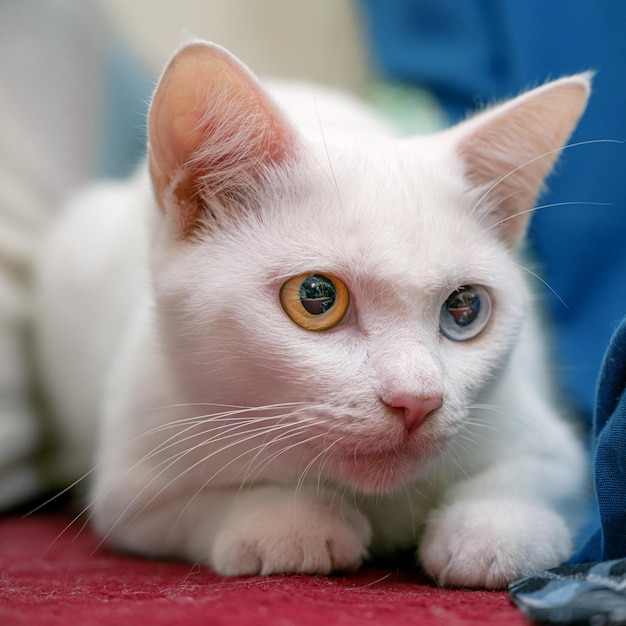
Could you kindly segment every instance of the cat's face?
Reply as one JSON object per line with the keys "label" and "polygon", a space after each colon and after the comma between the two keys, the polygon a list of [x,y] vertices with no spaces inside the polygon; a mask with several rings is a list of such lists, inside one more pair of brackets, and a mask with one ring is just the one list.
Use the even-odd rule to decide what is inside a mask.
{"label": "cat's face", "polygon": [[[484,124],[423,139],[399,140],[328,133],[323,144],[315,145],[298,136],[251,77],[225,52],[205,45],[187,56],[204,57],[207,77],[219,65],[219,99],[245,100],[241,115],[250,123],[243,148],[222,108],[217,144],[227,145],[225,154],[193,148],[194,162],[187,172],[167,173],[167,159],[180,161],[184,143],[197,143],[198,119],[209,120],[201,141],[217,127],[212,116],[195,115],[193,134],[161,147],[168,102],[154,98],[151,129],[152,171],[159,202],[166,215],[154,250],[153,275],[162,335],[187,402],[254,409],[244,412],[238,436],[250,438],[251,457],[246,460],[259,469],[269,461],[287,471],[315,474],[370,492],[398,488],[461,430],[478,392],[485,387],[511,351],[528,306],[528,292],[512,252],[524,231],[526,205],[506,207],[510,194],[486,198],[491,178],[477,184],[463,154],[466,136],[473,132],[483,153],[471,153],[472,158],[484,158]],[[540,144],[518,157],[524,161],[548,150]],[[175,82],[178,57],[161,84]],[[536,177],[534,194],[553,158]]]}
{"label": "cat's face", "polygon": [[[284,429],[282,445],[294,447],[277,458],[278,462],[322,471],[324,475],[370,490],[396,486],[424,464],[462,425],[473,400],[512,345],[527,306],[527,294],[517,266],[488,225],[468,217],[474,197],[440,171],[432,171],[410,144],[401,149],[374,142],[372,156],[348,155],[327,146],[333,162],[333,178],[306,161],[284,181],[286,193],[265,200],[264,212],[188,244],[160,274],[157,283],[171,348],[180,369],[188,401],[252,407],[288,403],[303,403],[277,412],[293,426],[293,435]],[[420,427],[407,429],[401,408],[391,406],[398,397],[442,398],[442,406],[426,417]],[[304,301],[314,315],[302,307],[302,292],[308,290],[319,297]],[[317,315],[316,302],[330,309]]]}

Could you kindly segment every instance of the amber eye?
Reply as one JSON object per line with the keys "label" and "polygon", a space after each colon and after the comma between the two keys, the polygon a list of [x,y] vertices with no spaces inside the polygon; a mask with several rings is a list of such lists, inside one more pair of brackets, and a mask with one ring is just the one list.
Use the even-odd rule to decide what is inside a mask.
{"label": "amber eye", "polygon": [[294,276],[283,284],[280,291],[280,302],[287,315],[298,325],[309,330],[324,331],[333,328],[343,320],[349,308],[349,293],[343,282],[336,278],[315,273]]}

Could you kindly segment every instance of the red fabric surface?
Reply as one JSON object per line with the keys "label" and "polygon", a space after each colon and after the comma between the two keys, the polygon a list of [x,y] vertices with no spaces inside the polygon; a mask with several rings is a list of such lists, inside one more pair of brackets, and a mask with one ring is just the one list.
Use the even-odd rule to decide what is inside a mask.
{"label": "red fabric surface", "polygon": [[439,589],[431,585],[416,572],[365,568],[355,574],[331,577],[281,576],[225,579],[197,565],[147,560],[119,554],[98,545],[98,540],[79,524],[68,527],[71,515],[55,512],[24,517],[17,515],[0,518],[0,622],[3,626],[18,625],[144,625],[186,624],[190,626],[211,624],[232,626],[253,625],[300,626],[374,624],[445,626],[488,625],[527,626],[528,622],[511,604],[506,593]]}

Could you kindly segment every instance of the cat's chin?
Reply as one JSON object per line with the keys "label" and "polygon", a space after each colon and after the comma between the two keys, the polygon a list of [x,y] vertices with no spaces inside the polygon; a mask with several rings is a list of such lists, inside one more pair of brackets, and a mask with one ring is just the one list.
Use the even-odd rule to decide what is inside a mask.
{"label": "cat's chin", "polygon": [[332,477],[333,482],[351,485],[354,490],[366,494],[381,494],[394,492],[400,489],[422,471],[429,463],[434,453],[422,452],[418,454],[413,451],[395,451],[356,453],[349,461],[345,460],[336,467]]}
{"label": "cat's chin", "polygon": [[[317,461],[308,463],[306,472],[313,473],[315,469],[324,480],[337,485],[348,486],[356,491],[366,494],[380,494],[394,492],[402,488],[427,468],[433,459],[442,454],[455,430],[450,424],[447,428],[432,428],[429,432],[415,433],[411,436],[397,432],[395,436],[388,436],[385,444],[380,437],[377,441],[365,441],[363,437],[356,440],[350,439],[323,452],[315,448],[309,452]],[[298,467],[297,459],[292,459]],[[303,469],[299,467],[298,476]]]}

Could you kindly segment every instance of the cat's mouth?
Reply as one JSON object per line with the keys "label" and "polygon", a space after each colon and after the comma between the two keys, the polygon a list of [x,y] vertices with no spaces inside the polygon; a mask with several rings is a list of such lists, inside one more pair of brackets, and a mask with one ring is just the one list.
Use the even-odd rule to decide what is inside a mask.
{"label": "cat's mouth", "polygon": [[432,459],[442,453],[452,432],[438,419],[431,419],[412,432],[408,432],[395,415],[381,414],[382,419],[368,421],[353,414],[347,415],[336,410],[327,412],[320,411],[319,407],[315,418],[317,427],[307,429],[307,436],[300,439],[303,432],[296,426],[298,443],[276,452],[275,458],[285,461],[290,470],[295,469],[299,476],[309,478],[319,476],[324,480],[336,483],[351,485],[354,489],[367,493],[383,493],[399,489],[425,469]]}
{"label": "cat's mouth", "polygon": [[319,466],[319,471],[326,479],[336,483],[349,484],[356,490],[366,493],[385,493],[398,490],[425,469],[433,457],[440,454],[444,446],[444,441],[421,441],[417,443],[413,440],[406,440],[387,445],[366,446],[358,445],[351,449],[336,449],[325,457]]}

